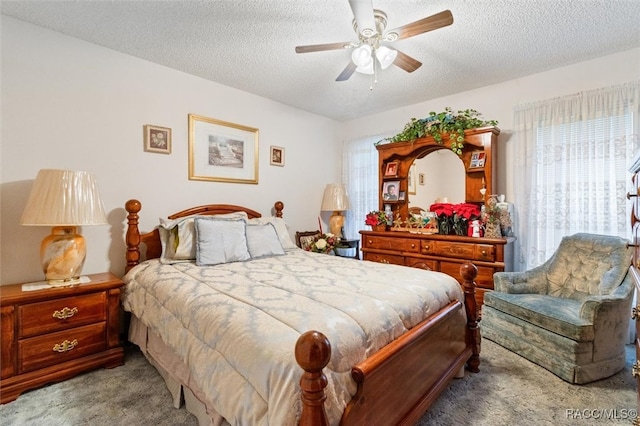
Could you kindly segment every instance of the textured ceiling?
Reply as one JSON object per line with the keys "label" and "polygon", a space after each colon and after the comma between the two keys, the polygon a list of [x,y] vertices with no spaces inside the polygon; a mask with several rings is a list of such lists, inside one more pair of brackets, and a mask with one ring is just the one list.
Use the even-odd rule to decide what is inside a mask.
{"label": "textured ceiling", "polygon": [[[356,73],[346,82],[334,81],[350,60],[350,50],[295,54],[294,46],[356,40],[348,0],[203,0],[142,1],[138,0],[32,1],[3,1],[0,5],[3,14],[48,28],[143,59],[341,121],[424,101],[528,75],[640,46],[640,0],[373,0],[374,7],[387,13],[389,30],[449,8],[455,22],[450,26],[396,42],[391,45],[422,62],[422,67],[410,74],[394,66],[380,72],[374,90],[369,90],[371,77]],[[640,63],[622,65],[637,67],[640,75]]]}

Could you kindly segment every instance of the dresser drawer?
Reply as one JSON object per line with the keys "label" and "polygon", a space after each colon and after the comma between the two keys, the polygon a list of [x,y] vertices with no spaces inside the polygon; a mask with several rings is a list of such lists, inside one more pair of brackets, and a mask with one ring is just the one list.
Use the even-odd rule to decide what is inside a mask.
{"label": "dresser drawer", "polygon": [[495,246],[488,244],[478,244],[458,242],[440,241],[422,241],[421,254],[472,260],[480,260],[490,262],[495,262]]}
{"label": "dresser drawer", "polygon": [[422,258],[405,257],[405,265],[411,267],[429,270],[438,271],[437,261],[433,260],[421,259]]}
{"label": "dresser drawer", "polygon": [[[496,270],[491,267],[481,266],[477,266],[478,273],[475,280],[477,287],[493,290],[494,286],[493,279],[493,275]],[[445,273],[455,278],[460,282],[462,281],[460,270],[461,263],[448,262],[442,261],[440,264],[440,271]]]}
{"label": "dresser drawer", "polygon": [[18,322],[19,326],[18,337],[23,338],[75,327],[106,320],[106,296],[105,291],[74,297],[63,298],[37,303],[18,305]]}
{"label": "dresser drawer", "polygon": [[49,334],[42,336],[29,338],[18,341],[19,374],[34,370],[105,350],[105,321],[100,323],[88,325]]}
{"label": "dresser drawer", "polygon": [[420,240],[417,239],[405,238],[378,237],[374,236],[366,236],[363,240],[363,248],[390,250],[401,252],[407,252],[420,253]]}
{"label": "dresser drawer", "polygon": [[386,254],[372,253],[364,253],[363,260],[375,262],[380,263],[394,264],[399,265],[404,265],[404,256],[399,256]]}

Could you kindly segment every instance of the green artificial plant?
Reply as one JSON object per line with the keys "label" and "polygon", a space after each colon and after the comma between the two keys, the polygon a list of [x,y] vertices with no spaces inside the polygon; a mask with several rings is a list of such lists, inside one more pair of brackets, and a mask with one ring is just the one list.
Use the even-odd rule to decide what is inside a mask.
{"label": "green artificial plant", "polygon": [[479,112],[473,109],[460,110],[454,113],[450,107],[446,107],[445,111],[438,113],[434,112],[430,112],[428,117],[421,119],[412,118],[405,126],[401,132],[392,137],[384,139],[379,142],[404,142],[430,136],[439,144],[444,144],[443,134],[448,134],[448,138],[451,150],[461,156],[464,145],[464,134],[465,130],[477,128],[481,127],[494,126],[499,123],[495,120],[484,120]]}

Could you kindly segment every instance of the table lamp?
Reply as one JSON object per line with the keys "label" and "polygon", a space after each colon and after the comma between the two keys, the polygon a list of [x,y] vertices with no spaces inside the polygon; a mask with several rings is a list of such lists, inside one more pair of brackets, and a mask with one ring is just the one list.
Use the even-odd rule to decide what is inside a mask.
{"label": "table lamp", "polygon": [[345,186],[341,184],[328,184],[325,189],[322,202],[321,209],[323,211],[333,211],[329,221],[330,232],[340,238],[345,238],[342,234],[342,230],[345,218],[341,212],[349,209],[349,201]]}
{"label": "table lamp", "polygon": [[34,226],[52,226],[52,233],[43,239],[40,249],[41,262],[47,282],[51,285],[69,285],[78,283],[86,255],[86,246],[84,237],[77,233],[77,226],[107,224],[105,211],[93,175],[83,171],[44,169],[39,171],[36,178],[20,221],[21,225]]}

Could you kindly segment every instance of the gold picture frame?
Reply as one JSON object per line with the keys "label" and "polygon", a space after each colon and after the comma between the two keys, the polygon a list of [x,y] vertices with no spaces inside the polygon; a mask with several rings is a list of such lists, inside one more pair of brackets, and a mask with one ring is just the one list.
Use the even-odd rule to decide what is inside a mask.
{"label": "gold picture frame", "polygon": [[188,142],[189,146],[189,180],[196,180],[254,184],[258,184],[258,158],[259,150],[258,135],[259,129],[193,114],[189,114]]}
{"label": "gold picture frame", "polygon": [[144,151],[165,154],[171,154],[171,148],[172,144],[171,135],[171,128],[152,125],[143,125],[144,141]]}

